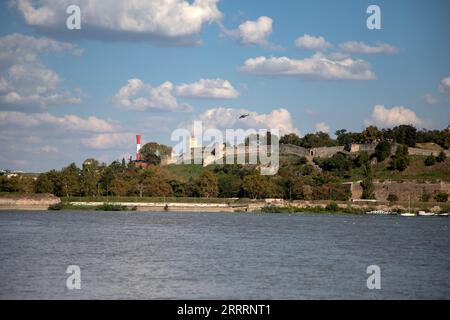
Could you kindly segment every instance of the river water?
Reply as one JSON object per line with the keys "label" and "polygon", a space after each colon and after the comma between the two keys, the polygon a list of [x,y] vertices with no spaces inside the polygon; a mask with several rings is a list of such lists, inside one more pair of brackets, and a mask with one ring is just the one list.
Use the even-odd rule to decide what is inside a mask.
{"label": "river water", "polygon": [[[398,217],[313,214],[183,213],[92,212],[0,212],[0,299],[296,299],[430,299],[450,297],[450,219],[433,217]],[[66,286],[66,270],[69,265],[80,266],[81,289],[69,290]],[[367,268],[370,264],[380,266],[381,289],[369,290],[367,286]]]}

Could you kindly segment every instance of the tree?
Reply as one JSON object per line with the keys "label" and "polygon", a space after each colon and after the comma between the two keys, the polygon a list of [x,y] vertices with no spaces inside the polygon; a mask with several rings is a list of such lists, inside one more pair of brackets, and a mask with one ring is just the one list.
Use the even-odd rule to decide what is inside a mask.
{"label": "tree", "polygon": [[434,197],[435,201],[440,202],[447,202],[448,200],[449,194],[445,192],[441,192],[439,193]]}
{"label": "tree", "polygon": [[150,166],[146,169],[136,172],[132,184],[134,191],[138,192],[139,196],[141,197],[145,196],[158,197],[168,196],[172,195],[172,188],[168,181],[168,179],[160,167],[154,166]]}
{"label": "tree", "polygon": [[99,162],[94,159],[88,159],[84,161],[80,176],[80,190],[82,195],[87,196],[94,196],[98,194],[100,176],[99,169]]}
{"label": "tree", "polygon": [[429,157],[428,155],[424,161],[424,164],[427,166],[432,166],[436,163],[436,159],[433,155],[429,155]]}
{"label": "tree", "polygon": [[257,173],[250,175],[246,176],[243,181],[243,186],[242,186],[246,196],[254,199],[263,198],[267,198],[271,197],[276,196],[276,187],[273,181],[268,178],[267,176],[263,176]]}
{"label": "tree", "polygon": [[242,180],[240,177],[232,174],[221,174],[218,178],[219,196],[228,198],[237,197],[239,196],[241,190]]}
{"label": "tree", "polygon": [[377,144],[377,145],[375,148],[375,156],[379,162],[383,161],[390,156],[391,150],[391,145],[388,141],[384,140]]}
{"label": "tree", "polygon": [[156,165],[160,165],[162,157],[165,156],[170,156],[172,152],[172,148],[168,146],[154,142],[148,142],[150,143],[146,143],[140,150],[141,159],[150,164]]}
{"label": "tree", "polygon": [[446,158],[446,155],[444,151],[440,151],[439,155],[436,157],[436,161],[440,163],[443,162],[445,162]]}
{"label": "tree", "polygon": [[197,181],[198,189],[200,196],[200,197],[204,197],[208,198],[213,197],[217,197],[219,193],[218,180],[217,178],[212,172],[208,171],[204,171],[200,176]]}
{"label": "tree", "polygon": [[290,133],[290,134],[285,135],[280,138],[280,144],[290,144],[300,146],[301,142],[302,141],[300,137],[294,133]]}
{"label": "tree", "polygon": [[38,193],[53,193],[54,191],[54,185],[47,173],[42,173],[37,177],[35,187],[35,192]]}
{"label": "tree", "polygon": [[375,188],[373,182],[373,177],[372,168],[370,162],[368,162],[362,167],[363,169],[363,173],[364,177],[361,183],[361,186],[363,190],[362,194],[362,198],[365,199],[375,199],[375,194],[374,192]]}
{"label": "tree", "polygon": [[392,170],[396,170],[403,171],[406,169],[409,164],[408,150],[408,146],[404,145],[399,145],[397,148],[395,155],[392,157],[391,168]]}
{"label": "tree", "polygon": [[417,137],[417,129],[414,127],[410,125],[401,125],[392,129],[395,141],[400,144],[403,144],[412,147],[414,147],[416,143]]}
{"label": "tree", "polygon": [[68,167],[63,168],[61,172],[61,187],[63,195],[67,197],[79,194],[80,188],[80,171],[78,167],[77,167],[75,163],[71,163]]}
{"label": "tree", "polygon": [[369,126],[361,133],[365,143],[369,142],[370,144],[381,137],[381,133],[376,126]]}
{"label": "tree", "polygon": [[111,182],[110,187],[111,192],[115,195],[118,196],[126,196],[131,190],[131,185],[125,178],[125,176],[121,175],[116,175]]}

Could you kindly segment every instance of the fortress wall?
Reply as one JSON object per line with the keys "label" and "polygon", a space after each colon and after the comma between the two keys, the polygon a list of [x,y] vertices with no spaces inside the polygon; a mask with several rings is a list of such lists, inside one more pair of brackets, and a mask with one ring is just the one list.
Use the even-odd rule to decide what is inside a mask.
{"label": "fortress wall", "polygon": [[344,150],[344,146],[336,146],[334,147],[328,147],[312,148],[311,150],[313,158],[314,157],[319,157],[323,158],[330,157],[339,152],[343,152]]}
{"label": "fortress wall", "polygon": [[280,144],[280,153],[283,154],[291,154],[306,157],[310,155],[309,150],[305,148],[299,146],[288,144]]}
{"label": "fortress wall", "polygon": [[[440,151],[431,150],[416,148],[410,147],[408,148],[408,152],[410,155],[427,156],[431,155],[435,156],[438,156],[440,152]],[[444,150],[444,152],[448,158],[450,155],[450,151],[448,150]]]}
{"label": "fortress wall", "polygon": [[[399,201],[408,201],[410,195],[411,197],[411,201],[420,201],[423,193],[427,193],[431,195],[430,202],[436,194],[440,192],[445,192],[450,193],[450,182],[425,183],[411,182],[387,181],[379,182],[374,182],[375,188],[375,196],[377,200],[386,201],[389,194],[391,193],[396,195],[399,199]],[[362,195],[362,187],[360,186],[360,182],[353,182],[351,187],[352,199],[360,199]]]}

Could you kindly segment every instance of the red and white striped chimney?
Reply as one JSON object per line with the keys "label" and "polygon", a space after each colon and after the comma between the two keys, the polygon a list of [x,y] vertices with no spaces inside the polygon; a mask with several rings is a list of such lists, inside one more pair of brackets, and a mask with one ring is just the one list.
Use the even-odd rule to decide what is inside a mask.
{"label": "red and white striped chimney", "polygon": [[137,161],[141,160],[140,157],[141,141],[141,136],[142,135],[138,134],[136,136],[136,159]]}

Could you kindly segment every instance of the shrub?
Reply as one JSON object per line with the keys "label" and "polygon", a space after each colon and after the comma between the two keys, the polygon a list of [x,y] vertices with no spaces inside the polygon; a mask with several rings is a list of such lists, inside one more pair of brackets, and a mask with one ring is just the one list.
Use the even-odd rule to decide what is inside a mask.
{"label": "shrub", "polygon": [[424,164],[427,166],[432,166],[436,163],[436,159],[433,155],[429,155],[424,161]]}
{"label": "shrub", "polygon": [[425,192],[421,195],[421,201],[424,202],[428,202],[430,200],[431,196],[429,193]]}
{"label": "shrub", "polygon": [[438,193],[434,198],[437,202],[446,202],[448,201],[448,197],[449,197],[448,193],[442,192]]}
{"label": "shrub", "polygon": [[96,209],[98,211],[123,211],[128,209],[124,206],[122,206],[114,204],[108,203],[104,203],[104,204],[97,206]]}
{"label": "shrub", "polygon": [[395,202],[399,200],[397,195],[392,193],[390,193],[387,198],[388,201],[391,202]]}
{"label": "shrub", "polygon": [[387,141],[382,141],[376,146],[375,151],[375,155],[378,161],[382,161],[389,157],[391,152],[391,144]]}
{"label": "shrub", "polygon": [[339,210],[339,208],[337,204],[333,202],[330,202],[326,207],[325,209],[328,211],[330,211],[335,212]]}
{"label": "shrub", "polygon": [[54,211],[58,210],[58,211],[63,209],[64,207],[63,203],[62,202],[58,202],[60,203],[53,204],[48,207],[48,210],[56,210]]}
{"label": "shrub", "polygon": [[444,151],[441,151],[437,157],[436,156],[436,161],[440,163],[445,161],[446,159],[446,153],[445,155]]}

